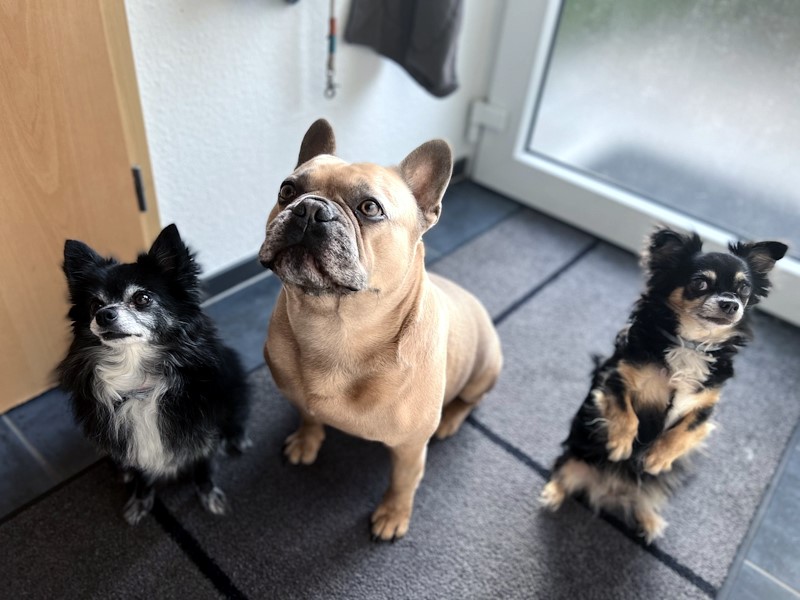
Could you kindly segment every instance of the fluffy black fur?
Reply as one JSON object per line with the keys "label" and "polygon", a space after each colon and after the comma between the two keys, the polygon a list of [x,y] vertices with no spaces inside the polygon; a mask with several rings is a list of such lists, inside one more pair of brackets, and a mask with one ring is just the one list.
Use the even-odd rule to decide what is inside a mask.
{"label": "fluffy black fur", "polygon": [[71,307],[69,312],[74,338],[67,355],[59,367],[60,385],[71,394],[73,413],[88,439],[115,461],[133,484],[133,493],[125,507],[124,518],[134,525],[151,509],[155,483],[184,476],[193,478],[204,506],[216,515],[226,512],[225,496],[212,480],[216,452],[221,443],[230,453],[241,453],[249,444],[245,428],[249,412],[248,396],[243,369],[235,352],[221,343],[211,320],[201,311],[197,264],[173,224],[161,232],[149,251],[140,255],[135,263],[121,264],[112,258],[103,258],[81,241],[66,241],[63,267],[68,284]]}
{"label": "fluffy black fur", "polygon": [[[560,470],[571,460],[591,467],[593,485],[564,487],[565,494],[590,492],[603,477],[623,482],[624,489],[638,490],[652,498],[665,498],[679,482],[685,467],[683,456],[670,467],[654,475],[646,470],[645,459],[654,442],[666,432],[682,424],[688,433],[703,425],[711,416],[713,405],[671,415],[677,394],[690,395],[707,390],[717,390],[734,375],[733,358],[751,337],[747,312],[769,293],[770,284],[767,275],[777,260],[784,256],[788,247],[778,242],[740,243],[730,245],[730,253],[702,253],[702,241],[696,234],[685,235],[662,227],[652,234],[642,260],[647,278],[646,290],[635,305],[627,324],[617,335],[613,355],[606,359],[596,357],[590,391],[573,420],[569,435],[563,443],[563,453],[555,462],[553,479],[557,484]],[[623,363],[634,368],[649,367],[665,374],[664,381],[669,380],[668,401],[660,406],[634,404],[638,427],[630,455],[611,459],[609,446],[609,412],[597,398],[599,393],[623,412],[626,393],[633,397],[619,369]],[[668,357],[677,348],[683,352],[688,348],[689,358],[709,366],[699,381],[685,377]],[[557,508],[562,496],[555,487],[542,496],[545,505]],[[661,522],[650,531],[644,531],[649,541],[660,534]],[[687,331],[708,332],[707,337],[687,337]],[[608,508],[608,498],[595,504],[595,508]],[[622,509],[638,508],[635,499]],[[658,507],[659,501],[653,501],[648,506]]]}

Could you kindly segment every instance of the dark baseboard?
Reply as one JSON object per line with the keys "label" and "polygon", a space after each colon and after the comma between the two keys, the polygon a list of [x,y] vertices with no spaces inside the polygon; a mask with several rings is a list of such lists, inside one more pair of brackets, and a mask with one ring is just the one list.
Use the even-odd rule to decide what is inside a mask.
{"label": "dark baseboard", "polygon": [[465,177],[467,173],[467,164],[468,160],[466,156],[455,160],[453,168],[452,179],[458,181]]}
{"label": "dark baseboard", "polygon": [[213,276],[203,279],[202,283],[203,299],[204,300],[217,295],[253,277],[261,274],[265,272],[264,267],[258,261],[257,254],[243,260],[223,271]]}
{"label": "dark baseboard", "polygon": [[[257,254],[243,260],[223,271],[215,275],[202,280],[203,300],[213,297],[257,275],[264,273],[264,269],[257,259]],[[458,182],[466,176],[467,168],[467,157],[462,157],[454,162],[452,179]]]}

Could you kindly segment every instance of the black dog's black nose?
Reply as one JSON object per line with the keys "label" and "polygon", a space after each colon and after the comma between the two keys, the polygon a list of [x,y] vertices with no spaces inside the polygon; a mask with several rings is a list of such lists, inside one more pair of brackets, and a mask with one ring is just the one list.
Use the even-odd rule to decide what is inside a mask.
{"label": "black dog's black nose", "polygon": [[720,299],[718,302],[719,308],[725,313],[729,315],[735,313],[738,309],[738,303],[736,300],[724,299]]}
{"label": "black dog's black nose", "polygon": [[117,309],[113,307],[106,307],[99,310],[96,314],[96,318],[98,325],[104,327],[108,326],[117,320],[118,316]]}
{"label": "black dog's black nose", "polygon": [[295,204],[291,209],[292,213],[296,216],[307,221],[320,222],[329,222],[335,220],[335,215],[333,210],[327,201],[313,197],[308,197]]}

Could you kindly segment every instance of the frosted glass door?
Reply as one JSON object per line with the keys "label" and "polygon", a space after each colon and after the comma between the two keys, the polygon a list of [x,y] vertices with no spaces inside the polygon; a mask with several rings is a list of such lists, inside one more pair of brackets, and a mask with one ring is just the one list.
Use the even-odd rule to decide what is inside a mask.
{"label": "frosted glass door", "polygon": [[790,242],[792,255],[800,256],[800,0],[612,0],[564,0],[549,63],[527,143],[527,149],[746,238],[778,238]]}

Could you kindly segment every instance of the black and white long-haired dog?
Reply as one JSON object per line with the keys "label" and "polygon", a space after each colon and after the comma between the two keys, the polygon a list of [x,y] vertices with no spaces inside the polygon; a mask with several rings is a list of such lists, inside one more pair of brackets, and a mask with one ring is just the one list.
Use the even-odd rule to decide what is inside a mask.
{"label": "black and white long-haired dog", "polygon": [[245,427],[249,412],[248,395],[243,369],[235,352],[221,343],[213,323],[201,310],[197,264],[173,224],[162,231],[148,252],[140,255],[135,263],[122,264],[111,258],[103,258],[81,241],[68,240],[65,245],[63,267],[68,284],[71,307],[69,312],[74,338],[67,355],[59,367],[60,385],[71,394],[73,411],[87,438],[119,464],[134,489],[124,508],[124,518],[131,524],[137,524],[152,508],[157,483],[181,477],[192,477],[204,507],[213,514],[224,514],[227,505],[225,495],[213,482],[215,455],[221,444],[228,453],[239,454],[249,445]]}
{"label": "black and white long-haired dog", "polygon": [[573,420],[571,430],[540,499],[544,506],[555,511],[569,495],[585,495],[593,509],[608,509],[633,518],[648,543],[662,534],[666,524],[659,512],[680,479],[686,456],[701,445],[714,426],[709,419],[719,398],[722,385],[733,376],[733,358],[750,337],[746,313],[770,292],[769,274],[776,262],[786,254],[787,246],[779,242],[731,243],[729,253],[703,252],[701,238],[661,228],[651,234],[641,260],[647,276],[647,288],[635,305],[628,323],[617,336],[613,356],[597,363],[589,393]]}

